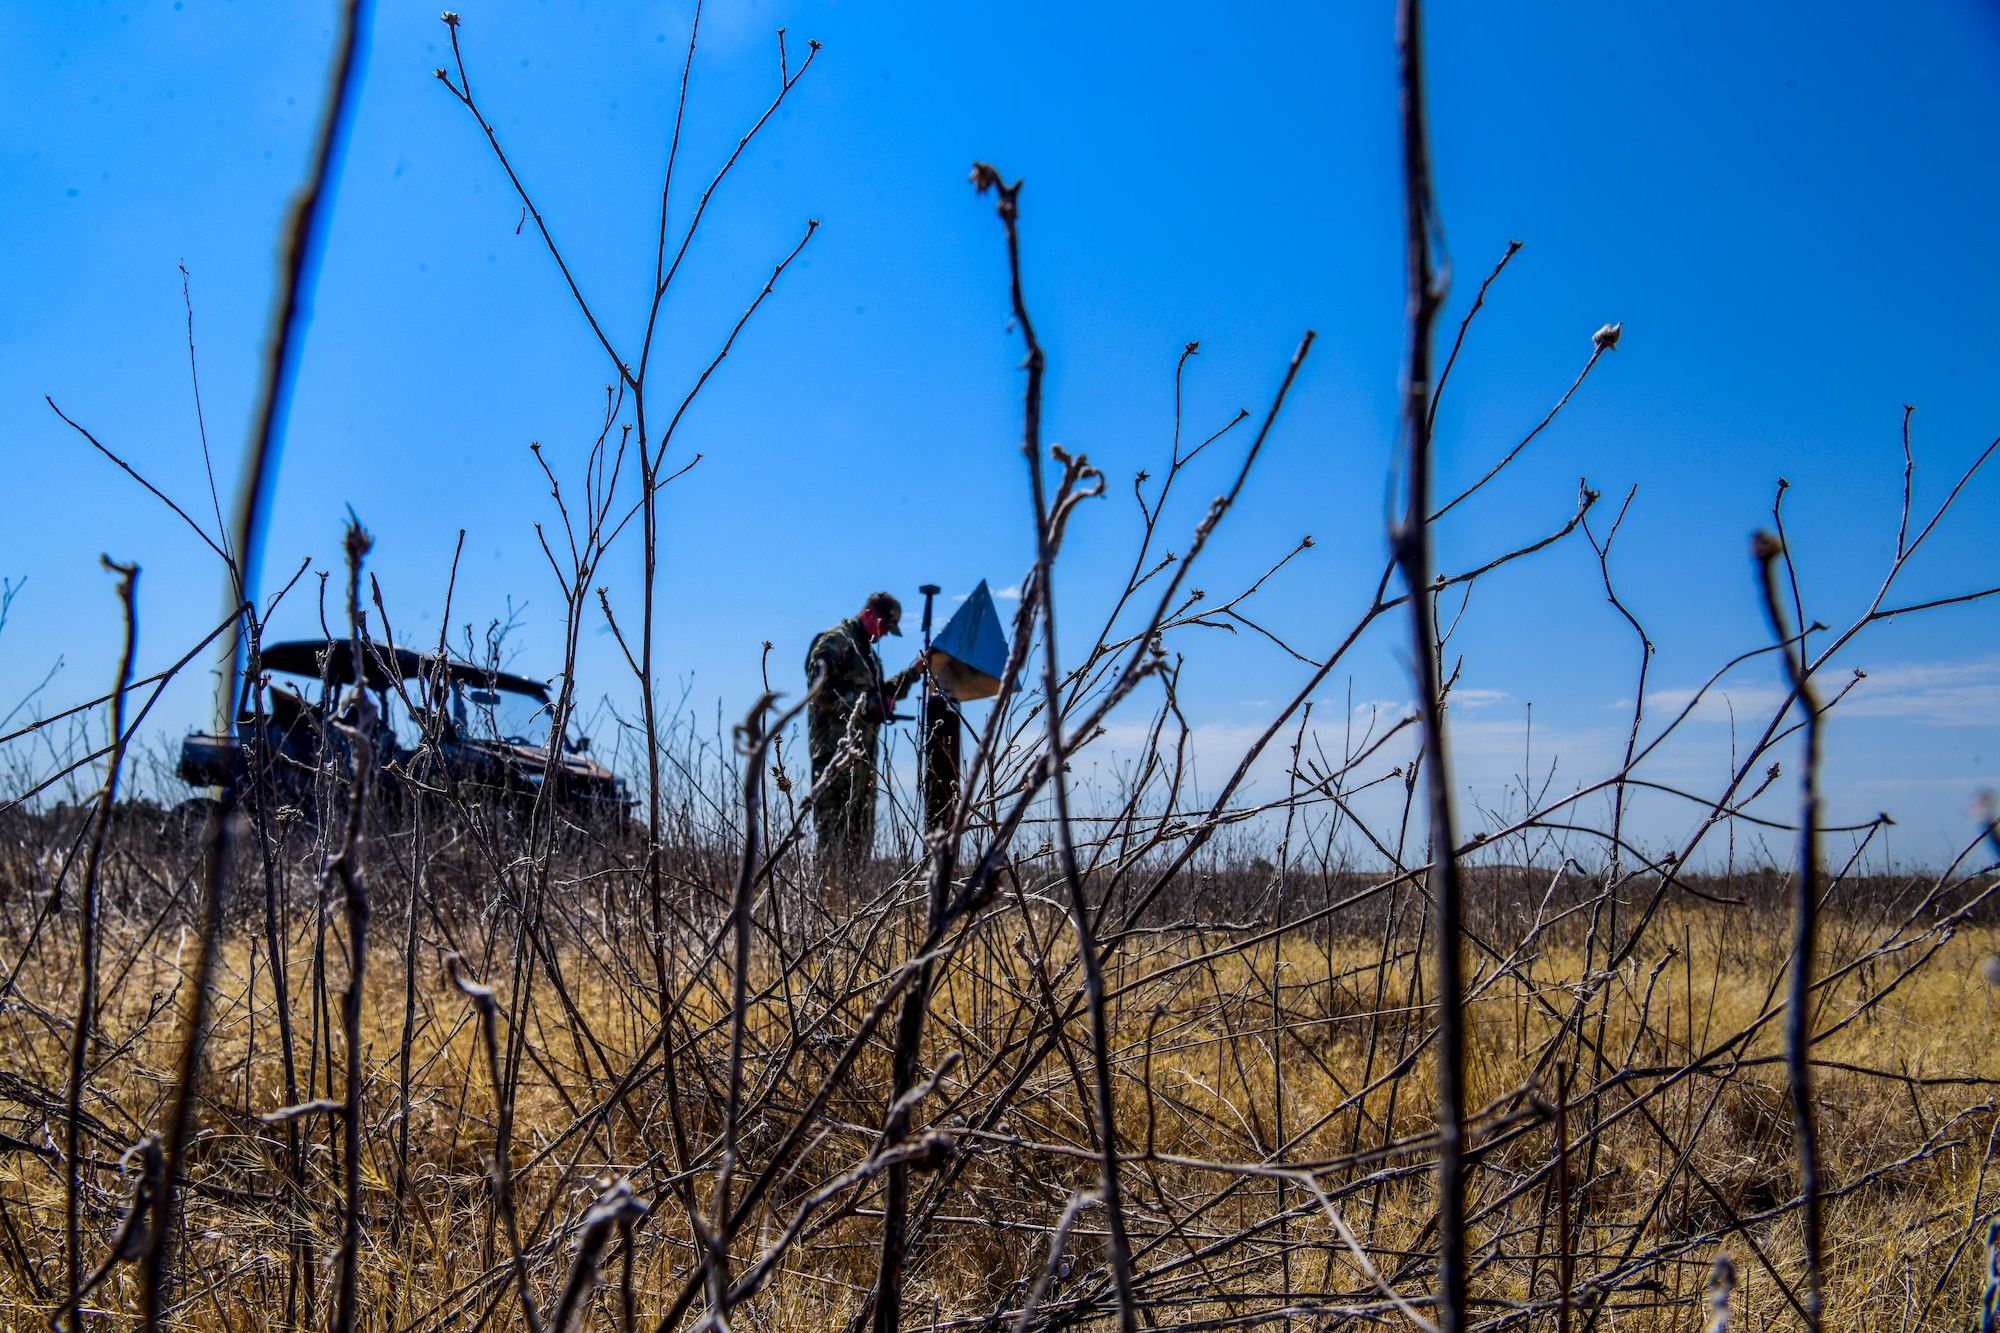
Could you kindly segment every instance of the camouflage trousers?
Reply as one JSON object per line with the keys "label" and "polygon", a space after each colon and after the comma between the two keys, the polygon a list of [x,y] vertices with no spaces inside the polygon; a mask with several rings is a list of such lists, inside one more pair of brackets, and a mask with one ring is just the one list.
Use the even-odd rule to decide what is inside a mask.
{"label": "camouflage trousers", "polygon": [[[875,732],[865,727],[859,739],[862,755],[835,773],[815,798],[813,812],[821,856],[830,879],[845,877],[847,873],[873,855],[876,795]],[[812,772],[816,789],[839,751],[839,735],[833,735],[825,745],[814,743],[811,748]]]}

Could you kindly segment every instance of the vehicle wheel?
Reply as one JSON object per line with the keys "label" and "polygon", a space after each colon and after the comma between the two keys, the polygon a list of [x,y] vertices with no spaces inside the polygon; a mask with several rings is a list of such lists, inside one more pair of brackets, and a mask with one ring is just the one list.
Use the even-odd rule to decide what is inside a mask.
{"label": "vehicle wheel", "polygon": [[166,812],[162,822],[163,836],[194,840],[199,839],[220,803],[211,797],[198,796],[180,802]]}

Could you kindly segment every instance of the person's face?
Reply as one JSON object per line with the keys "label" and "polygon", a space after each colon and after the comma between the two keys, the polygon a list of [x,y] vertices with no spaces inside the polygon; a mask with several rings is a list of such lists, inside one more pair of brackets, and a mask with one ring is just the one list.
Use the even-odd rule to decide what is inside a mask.
{"label": "person's face", "polygon": [[887,634],[887,626],[873,608],[865,608],[860,618],[864,629],[868,634],[872,643],[880,640]]}

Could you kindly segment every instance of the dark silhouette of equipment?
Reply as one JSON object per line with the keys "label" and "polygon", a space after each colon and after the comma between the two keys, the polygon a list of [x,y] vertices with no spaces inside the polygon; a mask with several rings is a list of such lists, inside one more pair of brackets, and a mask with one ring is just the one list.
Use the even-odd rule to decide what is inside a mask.
{"label": "dark silhouette of equipment", "polygon": [[920,585],[924,600],[922,626],[926,680],[921,710],[920,781],[923,826],[927,832],[949,824],[960,781],[960,729],[957,716],[930,666],[932,659],[933,598],[942,590],[937,584]]}

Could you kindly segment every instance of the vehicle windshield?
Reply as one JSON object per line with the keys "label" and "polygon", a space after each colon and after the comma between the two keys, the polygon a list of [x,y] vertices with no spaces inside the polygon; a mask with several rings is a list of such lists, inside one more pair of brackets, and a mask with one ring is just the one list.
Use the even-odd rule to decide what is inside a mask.
{"label": "vehicle windshield", "polygon": [[507,691],[482,689],[452,682],[452,718],[466,738],[541,746],[547,742],[552,712],[551,706],[529,695]]}
{"label": "vehicle windshield", "polygon": [[[469,740],[506,742],[540,747],[547,743],[553,707],[529,694],[503,690],[491,690],[453,680],[449,685],[448,716],[460,735]],[[403,749],[414,749],[423,742],[423,725],[402,707],[400,691],[369,692],[388,710],[386,720]],[[316,706],[320,693],[315,681],[287,679],[282,686],[308,707]],[[422,692],[417,681],[406,683],[411,701],[417,702]],[[350,696],[346,689],[335,692],[343,700]]]}

